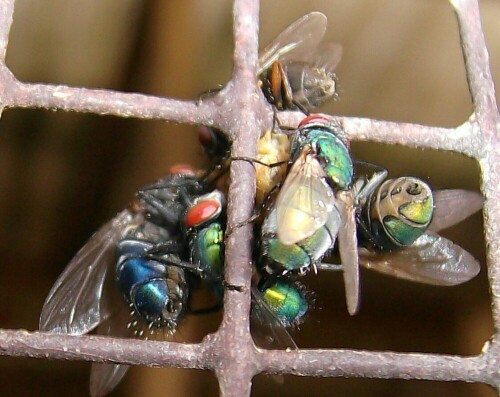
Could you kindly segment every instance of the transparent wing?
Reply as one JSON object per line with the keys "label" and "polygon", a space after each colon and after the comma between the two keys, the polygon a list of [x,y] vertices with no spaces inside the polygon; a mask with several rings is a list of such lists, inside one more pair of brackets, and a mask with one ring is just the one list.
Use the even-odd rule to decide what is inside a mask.
{"label": "transparent wing", "polygon": [[115,265],[115,247],[126,227],[134,222],[134,216],[128,210],[124,210],[101,228],[98,232],[94,234],[69,263],[52,288],[43,306],[39,326],[41,331],[78,335],[87,333],[98,325],[109,313],[102,308],[101,299],[106,273],[109,266]]}
{"label": "transparent wing", "polygon": [[314,62],[313,65],[319,69],[325,70],[327,72],[333,72],[336,68],[340,61],[342,56],[342,47],[339,43],[329,42],[320,43],[313,52],[309,55],[309,59],[310,59]]}
{"label": "transparent wing", "polygon": [[427,232],[415,241],[412,245],[400,250],[388,253],[381,253],[370,251],[365,248],[360,248],[359,257],[360,262],[364,267],[375,270],[388,275],[412,281],[435,285],[450,286],[463,283],[475,277],[480,272],[480,265],[473,256],[459,246],[433,232]]}
{"label": "transparent wing", "polygon": [[300,60],[303,56],[302,51],[309,53],[310,48],[315,48],[322,39],[326,30],[327,23],[327,19],[325,15],[319,12],[311,12],[298,19],[290,25],[283,31],[267,46],[263,49],[259,55],[258,76],[267,69],[278,59],[286,60],[285,54],[288,54],[288,59],[292,53],[295,60]]}
{"label": "transparent wing", "polygon": [[314,156],[303,152],[294,163],[280,191],[276,202],[277,220],[277,235],[282,243],[290,245],[302,240],[310,236],[326,223],[329,213],[334,209],[334,195],[332,190],[325,180],[324,170]]}
{"label": "transparent wing", "polygon": [[335,206],[330,212],[328,216],[327,222],[325,224],[325,231],[328,233],[329,237],[326,236],[320,239],[322,241],[318,241],[311,247],[314,247],[313,251],[309,253],[312,259],[315,264],[322,260],[325,255],[334,248],[337,239],[338,233],[342,223],[341,216],[338,208]]}
{"label": "transparent wing", "polygon": [[[90,381],[90,395],[93,397],[100,397],[105,395],[113,390],[125,375],[129,365],[93,363],[91,368]],[[128,308],[126,304],[113,294],[113,301],[115,303],[115,313],[100,324],[97,330],[97,334],[119,337],[130,337],[132,332],[130,327],[126,326],[131,320]]]}
{"label": "transparent wing", "polygon": [[129,367],[128,365],[112,364],[107,364],[93,363],[91,368],[90,383],[90,397],[100,397],[105,395],[112,391],[118,384],[125,375]]}
{"label": "transparent wing", "polygon": [[[105,286],[103,293],[105,301],[109,303],[112,311],[109,317],[102,321],[97,329],[97,334],[122,338],[138,338],[143,339],[166,340],[171,339],[175,331],[169,328],[160,328],[152,327],[136,314],[135,315],[130,306],[126,304],[114,282],[111,282]],[[100,397],[108,394],[115,388],[125,375],[129,367],[129,365],[93,363],[91,368],[90,383],[90,393],[92,397]]]}
{"label": "transparent wing", "polygon": [[263,348],[275,350],[288,349],[297,349],[297,346],[286,328],[277,316],[272,311],[267,304],[262,298],[260,291],[256,288],[252,286],[252,314],[251,318],[252,334],[257,345]]}
{"label": "transparent wing", "polygon": [[347,308],[350,315],[356,314],[359,306],[359,272],[358,257],[357,234],[355,215],[354,199],[352,191],[340,191],[337,195],[338,199],[336,203],[339,210],[341,219],[340,226],[338,233],[338,237],[339,253],[343,268],[343,275],[345,288]]}
{"label": "transparent wing", "polygon": [[334,71],[340,62],[342,55],[342,48],[341,44],[334,42],[323,42],[314,47],[307,47],[301,48],[300,52],[298,51],[290,52],[280,57],[280,61],[285,65],[290,65],[298,62],[306,67],[308,66],[323,70],[326,72],[334,72]]}
{"label": "transparent wing", "polygon": [[437,232],[452,226],[462,221],[478,211],[483,207],[484,200],[481,194],[471,191],[457,189],[455,190],[449,189],[451,190],[440,190],[433,192],[434,206],[433,218],[428,229],[429,230]]}

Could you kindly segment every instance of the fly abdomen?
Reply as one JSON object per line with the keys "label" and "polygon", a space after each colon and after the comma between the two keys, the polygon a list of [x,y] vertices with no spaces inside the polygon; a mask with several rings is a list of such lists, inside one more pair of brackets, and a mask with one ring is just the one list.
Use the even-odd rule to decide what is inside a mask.
{"label": "fly abdomen", "polygon": [[277,238],[270,238],[263,241],[263,253],[266,258],[265,261],[269,267],[268,272],[273,273],[277,271],[281,272],[286,271],[292,271],[307,267],[311,265],[311,258],[309,253],[302,247],[299,244],[285,245]]}
{"label": "fly abdomen", "polygon": [[169,303],[169,290],[165,278],[160,278],[156,279],[150,279],[138,284],[134,285],[130,291],[130,299],[134,306],[138,315],[149,322],[151,322],[156,325],[161,325],[164,321],[164,313],[165,309]]}
{"label": "fly abdomen", "polygon": [[410,245],[426,231],[431,221],[433,213],[433,197],[432,192],[428,185],[417,178],[403,177],[387,180],[374,192],[363,211],[364,220],[369,229],[367,239],[382,251],[390,251]]}
{"label": "fly abdomen", "polygon": [[298,103],[307,109],[312,109],[320,106],[332,98],[336,95],[336,87],[335,74],[327,71],[321,68],[318,68],[304,62],[293,61],[284,65],[285,73],[292,91],[294,103]]}
{"label": "fly abdomen", "polygon": [[308,310],[308,303],[304,295],[295,284],[279,280],[273,284],[266,288],[262,293],[262,298],[275,316],[279,319],[283,326],[288,327],[299,323]]}
{"label": "fly abdomen", "polygon": [[160,328],[165,327],[174,329],[187,306],[188,293],[184,270],[174,265],[168,266],[157,261],[143,257],[144,252],[153,245],[145,241],[133,240],[122,240],[118,248],[120,255],[116,270],[116,281],[123,297],[133,308],[135,313],[143,320],[152,326]]}

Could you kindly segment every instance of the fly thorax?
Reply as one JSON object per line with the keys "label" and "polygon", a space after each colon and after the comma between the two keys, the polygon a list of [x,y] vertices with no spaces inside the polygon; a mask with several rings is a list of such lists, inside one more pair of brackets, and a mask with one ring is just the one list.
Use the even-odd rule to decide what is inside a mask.
{"label": "fly thorax", "polygon": [[345,142],[336,135],[328,133],[322,133],[320,134],[315,134],[312,140],[319,160],[326,174],[329,181],[333,188],[338,188],[344,190],[350,186],[352,181],[354,171],[353,162],[348,148]]}
{"label": "fly thorax", "polygon": [[429,186],[419,179],[408,177],[386,180],[379,188],[370,200],[368,213],[371,233],[382,241],[387,240],[382,246],[394,245],[390,249],[400,246],[406,246],[410,245],[425,232],[431,221],[433,212],[433,196]]}
{"label": "fly thorax", "polygon": [[[352,182],[354,171],[353,163],[350,152],[347,136],[341,125],[320,115],[312,114],[304,119],[299,125],[298,133],[296,135],[296,141],[301,143],[302,147],[309,144],[317,157],[326,174],[332,188],[345,190],[349,188]],[[297,145],[292,144],[292,155],[296,157],[295,150]]]}
{"label": "fly thorax", "polygon": [[223,274],[224,238],[221,223],[215,222],[190,235],[191,261],[196,264],[202,269],[207,272],[207,276],[212,277],[219,277]]}

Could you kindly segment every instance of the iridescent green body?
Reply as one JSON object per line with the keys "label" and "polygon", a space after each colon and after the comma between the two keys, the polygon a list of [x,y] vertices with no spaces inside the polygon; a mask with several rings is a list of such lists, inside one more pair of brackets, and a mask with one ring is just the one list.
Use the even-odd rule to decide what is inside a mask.
{"label": "iridescent green body", "polygon": [[308,304],[303,294],[298,290],[294,284],[283,282],[285,281],[277,281],[262,292],[262,298],[275,316],[278,317],[284,326],[289,326],[298,322],[303,315],[307,312]]}
{"label": "iridescent green body", "polygon": [[277,238],[272,238],[267,241],[266,251],[267,256],[275,262],[280,264],[286,271],[292,271],[311,264],[310,254],[302,247],[297,244],[289,245],[285,245]]}
{"label": "iridescent green body", "polygon": [[406,177],[384,181],[372,195],[365,208],[363,214],[369,233],[368,239],[382,251],[390,251],[413,244],[427,229],[431,221],[433,213],[433,199],[432,192],[426,183],[416,178]]}
{"label": "iridescent green body", "polygon": [[353,163],[343,129],[337,124],[333,123],[313,122],[301,126],[292,144],[292,158],[296,159],[301,151],[306,145],[310,145],[314,151],[328,178],[330,184],[335,188],[345,190],[351,185],[354,171]]}
{"label": "iridescent green body", "polygon": [[198,263],[201,269],[208,271],[213,276],[217,276],[222,275],[223,269],[223,255],[224,257],[223,233],[221,225],[219,222],[214,222],[198,231],[196,237],[192,239],[192,247],[191,254],[193,263]]}
{"label": "iridescent green body", "polygon": [[278,238],[276,234],[276,209],[272,206],[262,226],[262,236],[261,240],[262,248],[261,252],[262,258],[267,267],[267,273],[303,270],[321,259],[329,249],[333,247],[340,222],[340,218],[337,211],[332,211],[326,223],[311,236],[294,244],[288,245],[283,244]]}
{"label": "iridescent green body", "polygon": [[344,142],[337,136],[329,132],[316,129],[309,130],[310,141],[316,149],[317,156],[324,169],[327,176],[334,184],[337,187],[343,190],[348,188],[351,183],[353,176],[353,165],[351,156]]}

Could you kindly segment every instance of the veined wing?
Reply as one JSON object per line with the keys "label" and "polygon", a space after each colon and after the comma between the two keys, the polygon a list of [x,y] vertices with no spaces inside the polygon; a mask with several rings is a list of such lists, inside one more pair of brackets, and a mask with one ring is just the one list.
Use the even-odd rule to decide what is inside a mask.
{"label": "veined wing", "polygon": [[342,56],[342,47],[339,43],[331,42],[324,42],[326,43],[321,43],[308,55],[313,63],[314,66],[327,72],[333,72],[336,68],[340,61]]}
{"label": "veined wing", "polygon": [[428,231],[416,240],[412,245],[399,250],[388,253],[373,252],[365,248],[360,248],[359,257],[360,262],[363,266],[395,277],[417,282],[435,285],[448,286],[460,284],[470,280],[480,272],[480,265],[472,255],[459,246],[435,233]]}
{"label": "veined wing", "polygon": [[356,314],[359,306],[359,286],[360,282],[359,277],[358,252],[357,239],[357,233],[353,192],[351,190],[338,192],[336,204],[339,210],[341,219],[340,226],[338,233],[338,241],[340,258],[343,266],[343,274],[345,289],[347,307],[350,315]]}
{"label": "veined wing", "polygon": [[[91,368],[90,381],[90,395],[93,397],[101,397],[111,392],[117,385],[125,375],[130,366],[118,364],[111,364],[93,363]],[[113,291],[114,292],[109,298],[113,303],[115,307],[114,313],[108,318],[99,324],[96,334],[117,337],[132,337],[133,331],[133,327],[127,326],[132,320],[129,311],[130,309],[116,292],[118,291]]]}
{"label": "veined wing", "polygon": [[[112,391],[124,377],[128,369],[129,365],[113,364],[107,364],[93,363],[90,372],[90,395],[93,397],[99,397],[104,396]],[[111,316],[99,324],[97,331],[97,335],[104,335],[127,338],[132,337],[133,329],[127,324],[133,320],[129,312],[130,308],[122,301],[116,290],[111,291],[106,292],[112,294],[108,297],[116,309]]]}
{"label": "veined wing", "polygon": [[[102,318],[97,330],[97,334],[122,338],[133,338],[161,340],[167,340],[172,339],[175,329],[160,328],[153,327],[136,314],[134,314],[134,309],[127,305],[118,289],[114,284],[105,286],[104,295],[105,301],[111,305],[113,311],[104,321]],[[129,367],[129,365],[101,363],[93,363],[91,368],[90,383],[90,395],[93,397],[100,397],[108,394],[115,388],[125,375]]]}
{"label": "veined wing", "polygon": [[272,311],[262,297],[260,292],[256,287],[252,287],[252,313],[251,317],[253,330],[252,334],[257,341],[257,345],[264,348],[276,350],[279,349],[297,349],[297,346],[285,326],[280,320]]}
{"label": "veined wing", "polygon": [[92,236],[69,263],[52,288],[43,306],[39,326],[41,331],[56,333],[79,335],[87,333],[98,325],[109,314],[106,310],[102,310],[102,304],[101,300],[105,278],[109,267],[114,266],[116,261],[115,252],[116,244],[122,236],[127,227],[138,221],[138,216],[134,216],[130,211],[124,210]]}
{"label": "veined wing", "polygon": [[276,202],[277,220],[277,235],[281,242],[288,245],[293,244],[310,236],[326,223],[329,213],[334,209],[334,193],[325,180],[326,176],[322,167],[313,154],[309,154],[305,148],[294,163],[280,191]]}
{"label": "veined wing", "polygon": [[129,367],[128,365],[114,364],[93,363],[91,368],[90,381],[90,397],[100,397],[104,396],[113,390],[124,377]]}
{"label": "veined wing", "polygon": [[433,192],[434,204],[434,209],[432,221],[428,229],[437,232],[452,226],[462,221],[481,209],[484,202],[482,195],[476,192],[457,189],[451,189],[449,190],[440,190]]}
{"label": "veined wing", "polygon": [[309,53],[311,48],[315,48],[321,41],[326,30],[327,23],[327,19],[325,15],[319,12],[311,12],[298,19],[290,25],[283,31],[267,46],[263,49],[259,55],[259,64],[257,74],[259,75],[271,66],[278,59],[286,59],[285,54],[287,54],[289,59],[293,55],[293,59],[300,60],[302,57],[301,51]]}

